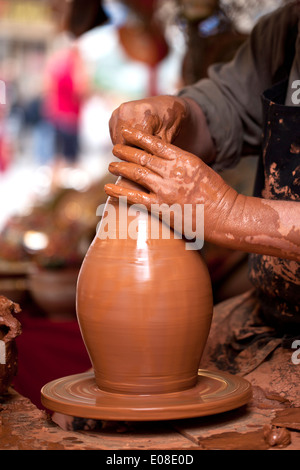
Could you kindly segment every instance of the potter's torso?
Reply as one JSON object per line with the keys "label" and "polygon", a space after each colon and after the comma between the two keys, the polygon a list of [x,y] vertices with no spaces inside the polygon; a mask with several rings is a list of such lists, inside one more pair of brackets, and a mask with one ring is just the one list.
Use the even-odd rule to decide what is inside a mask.
{"label": "potter's torso", "polygon": [[[288,82],[283,82],[266,91],[262,97],[264,121],[263,136],[263,149],[258,168],[255,192],[255,196],[272,199],[300,201],[300,106],[287,106],[286,101]],[[277,325],[296,323],[300,324],[300,262],[263,255],[250,254],[250,279],[256,288],[266,320]]]}

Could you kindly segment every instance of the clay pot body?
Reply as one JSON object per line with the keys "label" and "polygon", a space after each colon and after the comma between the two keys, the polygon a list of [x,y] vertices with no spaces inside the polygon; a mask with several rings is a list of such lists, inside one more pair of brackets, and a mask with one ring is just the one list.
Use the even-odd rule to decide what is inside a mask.
{"label": "clay pot body", "polygon": [[[128,215],[128,226],[135,219],[137,230],[137,236],[135,240],[128,235],[126,230],[117,223],[115,229],[103,240],[104,219],[86,255],[79,274],[77,286],[77,316],[82,335],[94,369],[96,383],[100,389],[114,393],[137,394],[151,394],[175,392],[192,387],[196,384],[200,361],[210,328],[213,307],[211,283],[207,268],[199,252],[194,250],[187,250],[184,239],[174,238],[174,232],[167,227],[170,238],[165,240],[162,235],[164,228],[162,222],[156,221],[160,226],[161,234],[159,239],[154,239],[149,233],[152,215],[142,211],[138,216],[132,217]],[[110,197],[106,203],[114,206],[118,219],[119,213],[119,203]]]}

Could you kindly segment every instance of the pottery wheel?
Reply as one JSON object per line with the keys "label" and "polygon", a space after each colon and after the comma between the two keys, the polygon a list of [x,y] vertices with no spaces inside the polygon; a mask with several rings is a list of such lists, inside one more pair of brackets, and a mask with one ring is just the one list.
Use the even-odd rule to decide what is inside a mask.
{"label": "pottery wheel", "polygon": [[151,421],[190,418],[211,415],[231,410],[246,404],[252,396],[251,387],[248,381],[238,376],[234,376],[228,373],[203,370],[199,370],[198,383],[193,387],[183,391],[163,394],[143,395],[130,395],[106,392],[98,388],[95,381],[93,371],[69,376],[49,382],[41,389],[42,403],[47,409],[69,415],[78,417],[102,420]]}

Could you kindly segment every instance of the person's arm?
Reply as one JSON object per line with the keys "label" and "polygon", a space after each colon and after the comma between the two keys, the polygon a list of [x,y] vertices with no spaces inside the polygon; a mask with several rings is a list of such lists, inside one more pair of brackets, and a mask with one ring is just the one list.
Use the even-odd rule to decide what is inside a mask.
{"label": "person's arm", "polygon": [[216,220],[208,237],[215,244],[233,249],[251,253],[256,253],[300,261],[300,205],[298,201],[289,201],[269,200],[237,194],[229,208],[221,219]]}
{"label": "person's arm", "polygon": [[[179,96],[184,99],[189,98],[198,104],[204,114],[216,151],[216,157],[214,169],[219,170],[236,165],[241,156],[258,154],[261,146],[262,120],[261,94],[273,85],[288,76],[294,55],[293,49],[296,39],[300,4],[291,3],[262,18],[253,29],[250,36],[239,49],[231,62],[215,64],[208,69],[208,78],[202,80],[179,91]],[[200,133],[197,139],[201,139]]]}
{"label": "person's arm", "polygon": [[111,184],[105,186],[106,194],[115,197],[126,196],[130,204],[143,204],[150,211],[158,205],[162,208],[164,203],[167,209],[174,204],[179,204],[183,213],[187,204],[194,208],[190,213],[192,219],[189,225],[193,230],[198,226],[196,204],[204,204],[204,239],[215,244],[237,250],[268,255],[300,261],[300,202],[268,200],[241,195],[227,184],[216,172],[196,156],[182,150],[173,145],[164,143],[161,139],[134,129],[123,129],[123,135],[128,145],[117,144],[114,148],[114,154],[124,161],[111,163],[109,169],[115,175],[124,177],[142,186],[146,190],[138,190]]}

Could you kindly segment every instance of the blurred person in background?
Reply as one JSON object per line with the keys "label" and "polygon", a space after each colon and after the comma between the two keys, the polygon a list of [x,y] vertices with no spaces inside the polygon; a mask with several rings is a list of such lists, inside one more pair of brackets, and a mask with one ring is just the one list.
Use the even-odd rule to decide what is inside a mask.
{"label": "blurred person in background", "polygon": [[50,58],[45,71],[44,87],[41,110],[43,122],[52,127],[54,135],[54,150],[55,164],[59,166],[73,166],[77,164],[80,149],[79,140],[79,129],[80,115],[83,104],[88,94],[89,84],[86,68],[78,47],[75,42],[68,47],[54,53]]}

